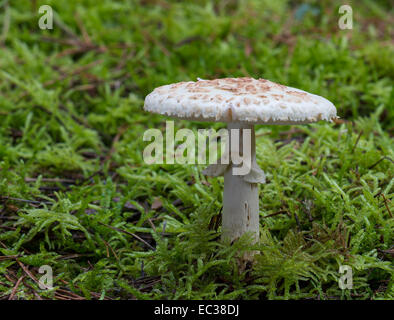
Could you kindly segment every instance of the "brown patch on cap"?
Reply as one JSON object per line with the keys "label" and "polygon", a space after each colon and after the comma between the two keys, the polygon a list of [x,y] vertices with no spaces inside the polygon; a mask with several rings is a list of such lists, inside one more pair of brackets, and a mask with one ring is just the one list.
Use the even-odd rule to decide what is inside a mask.
{"label": "brown patch on cap", "polygon": [[286,94],[292,96],[290,97],[295,97],[299,99],[290,99],[292,98],[288,99],[293,102],[298,102],[299,104],[302,100],[306,101],[310,101],[311,99],[309,95],[305,92],[293,91],[285,91]]}
{"label": "brown patch on cap", "polygon": [[221,95],[217,95],[214,97],[214,101],[216,102],[220,102],[224,100],[224,99]]}
{"label": "brown patch on cap", "polygon": [[186,91],[189,91],[187,92],[194,93],[206,93],[210,92],[210,90],[203,88],[192,88]]}
{"label": "brown patch on cap", "polygon": [[261,91],[266,92],[270,91],[271,90],[271,86],[267,84],[260,84],[259,87]]}
{"label": "brown patch on cap", "polygon": [[195,94],[197,95],[190,96],[189,99],[196,100],[200,98],[201,98],[202,94]]}
{"label": "brown patch on cap", "polygon": [[237,92],[238,89],[236,87],[224,86],[220,86],[215,88],[218,88],[216,89],[223,90],[233,92]]}
{"label": "brown patch on cap", "polygon": [[252,94],[256,94],[257,92],[257,90],[255,86],[253,85],[247,85],[245,88],[246,91],[252,93]]}
{"label": "brown patch on cap", "polygon": [[171,84],[170,88],[172,89],[173,88],[177,88],[184,85],[186,82],[182,81],[183,82],[179,82],[177,83]]}
{"label": "brown patch on cap", "polygon": [[212,85],[210,81],[212,80],[202,80],[195,83],[195,82],[192,83],[192,87],[208,87]]}
{"label": "brown patch on cap", "polygon": [[247,82],[251,82],[255,81],[255,79],[250,77],[242,77],[242,79],[241,77],[242,81]]}
{"label": "brown patch on cap", "polygon": [[274,99],[278,101],[284,98],[283,95],[277,94],[272,94],[272,96]]}
{"label": "brown patch on cap", "polygon": [[280,85],[282,84],[272,82],[275,86],[281,89],[286,90],[288,87],[284,85]]}
{"label": "brown patch on cap", "polygon": [[[255,79],[248,77],[240,78],[226,78],[211,80],[199,80],[195,82],[191,81],[187,82],[181,82],[156,88],[158,94],[164,95],[169,94],[166,99],[173,99],[182,100],[179,89],[187,91],[188,100],[200,100],[206,102],[210,101],[216,103],[228,103],[232,102],[235,106],[239,107],[252,104],[259,105],[268,103],[269,100],[273,99],[276,101],[284,101],[290,103],[301,103],[305,101],[319,102],[311,98],[308,93],[300,91],[291,90],[291,88],[270,81],[265,79]],[[221,90],[224,94],[214,94]]]}
{"label": "brown patch on cap", "polygon": [[224,78],[220,80],[224,80],[225,82],[232,83],[237,83],[238,82],[237,78]]}
{"label": "brown patch on cap", "polygon": [[251,99],[250,99],[246,97],[243,99],[243,101],[245,105],[249,105],[251,103]]}
{"label": "brown patch on cap", "polygon": [[288,94],[301,97],[305,96],[306,94],[305,92],[291,91],[286,91],[286,94]]}
{"label": "brown patch on cap", "polygon": [[302,103],[302,100],[298,98],[291,97],[286,99],[288,102],[298,103]]}

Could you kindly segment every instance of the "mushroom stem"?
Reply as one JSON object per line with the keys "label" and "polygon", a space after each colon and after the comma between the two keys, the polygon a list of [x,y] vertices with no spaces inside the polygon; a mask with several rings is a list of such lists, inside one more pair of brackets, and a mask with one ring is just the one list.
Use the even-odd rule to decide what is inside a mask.
{"label": "mushroom stem", "polygon": [[[243,136],[245,128],[251,130],[251,172],[257,172],[263,175],[263,178],[253,179],[247,179],[245,175],[234,175],[234,169],[240,166],[233,163],[233,156],[230,157],[230,164],[224,174],[223,210],[222,223],[222,240],[229,241],[234,241],[247,232],[251,233],[255,243],[259,238],[259,210],[258,183],[265,179],[264,174],[257,165],[256,161],[255,138],[254,125],[250,124],[244,124],[232,122],[228,124],[229,136],[230,156],[235,152],[242,154],[243,147]],[[239,129],[239,144],[234,147],[231,142],[231,129]],[[242,155],[244,159],[246,155]]]}

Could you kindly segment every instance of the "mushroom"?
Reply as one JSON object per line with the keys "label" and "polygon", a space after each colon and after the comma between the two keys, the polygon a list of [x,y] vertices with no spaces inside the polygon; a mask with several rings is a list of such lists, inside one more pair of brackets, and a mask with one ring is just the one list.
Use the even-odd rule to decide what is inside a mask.
{"label": "mushroom", "polygon": [[[258,183],[265,183],[265,174],[256,163],[254,124],[281,125],[305,124],[325,120],[330,121],[336,118],[336,108],[331,102],[324,98],[298,89],[285,86],[264,79],[242,78],[222,78],[224,79],[190,81],[161,86],[157,88],[145,98],[144,110],[181,119],[204,121],[226,122],[230,139],[226,145],[231,159],[226,159],[226,155],[216,164],[211,164],[202,173],[212,176],[224,175],[223,209],[222,218],[222,240],[234,241],[247,232],[251,233],[255,242],[259,237],[259,206]],[[234,170],[240,169],[240,164],[234,161],[233,155],[239,154],[240,150],[244,150],[244,141],[250,144],[250,165],[243,174],[234,174]],[[231,134],[236,128],[241,136]],[[249,135],[251,140],[243,139]]]}

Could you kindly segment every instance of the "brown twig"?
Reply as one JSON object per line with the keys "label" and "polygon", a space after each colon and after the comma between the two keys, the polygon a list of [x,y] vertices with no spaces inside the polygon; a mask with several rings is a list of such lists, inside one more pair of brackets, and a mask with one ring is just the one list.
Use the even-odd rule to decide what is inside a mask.
{"label": "brown twig", "polygon": [[155,232],[156,232],[156,228],[151,219],[152,218],[149,218],[147,219],[150,225]]}
{"label": "brown twig", "polygon": [[27,267],[21,262],[17,259],[16,260],[16,261],[22,269],[33,281],[39,285],[41,284],[33,274],[29,271],[28,267]]}
{"label": "brown twig", "polygon": [[[85,298],[73,292],[68,289],[58,288],[56,291],[56,295],[59,295],[59,291],[61,296],[66,297],[70,298],[68,299],[81,300],[85,300]],[[65,294],[67,295],[69,296],[65,296]]]}
{"label": "brown twig", "polygon": [[24,199],[12,197],[4,196],[0,196],[0,201],[3,200],[10,200],[14,201],[27,203],[40,205],[43,204],[51,205],[52,203],[53,202],[45,201],[40,201]]}
{"label": "brown twig", "polygon": [[26,279],[24,279],[23,282],[23,284],[31,290],[36,298],[38,299],[36,300],[43,300],[43,299],[35,290],[31,285],[27,283]]}
{"label": "brown twig", "polygon": [[81,43],[81,45],[77,47],[68,48],[56,54],[56,58],[59,58],[64,56],[77,54],[84,53],[91,51],[95,51],[99,53],[103,53],[107,51],[107,48],[104,47],[91,44],[88,45],[88,44]]}
{"label": "brown twig", "polygon": [[113,249],[111,245],[107,242],[104,240],[103,240],[106,246],[107,253],[107,257],[109,257],[109,255],[108,248],[109,248],[116,259],[118,262],[119,260],[119,258],[116,253]]}
{"label": "brown twig", "polygon": [[55,24],[56,25],[66,34],[70,37],[73,38],[78,39],[78,36],[60,19],[56,14],[53,16],[53,20]]}
{"label": "brown twig", "polygon": [[84,26],[81,18],[78,12],[76,12],[75,15],[75,19],[78,26],[82,34],[83,39],[86,44],[91,44],[92,42],[87,32],[85,27]]}
{"label": "brown twig", "polygon": [[288,213],[287,210],[282,210],[278,211],[274,213],[261,217],[263,218],[267,218],[275,216],[281,214],[286,213],[286,214]]}
{"label": "brown twig", "polygon": [[385,206],[391,218],[393,217],[393,216],[387,202],[391,201],[387,199],[383,193],[380,195],[383,197]]}
{"label": "brown twig", "polygon": [[154,37],[151,36],[149,32],[146,32],[146,31],[142,29],[141,32],[143,34],[144,38],[154,43],[154,45],[160,49],[166,56],[170,56],[171,54],[169,50],[159,41]]}
{"label": "brown twig", "polygon": [[205,39],[199,35],[196,36],[193,36],[185,38],[174,44],[174,47],[180,47],[184,45],[189,44],[195,41],[202,41]]}
{"label": "brown twig", "polygon": [[151,250],[155,251],[156,249],[143,239],[137,235],[128,231],[120,229],[121,228],[114,227],[110,225],[103,223],[99,221],[99,224],[103,225],[116,231],[124,233],[129,235],[140,241],[150,248]]}
{"label": "brown twig", "polygon": [[[64,293],[66,292],[67,293],[73,296],[79,300],[84,300],[86,299],[76,294],[68,289],[67,290],[65,289],[60,288],[59,290]],[[98,299],[102,297],[101,296],[99,293],[94,292],[90,292],[90,294],[94,297]],[[59,279],[63,284],[67,285],[69,284],[66,280],[62,279]],[[111,300],[113,299],[109,297],[105,297],[102,299],[107,300]],[[75,285],[75,287],[79,289],[78,285]],[[64,295],[61,296],[65,297]]]}
{"label": "brown twig", "polygon": [[0,261],[9,260],[18,259],[16,258],[20,257],[20,255],[10,255],[6,256],[0,256]]}
{"label": "brown twig", "polygon": [[22,275],[17,281],[9,297],[9,300],[13,300],[16,293],[20,284],[24,278],[25,276],[26,275]]}
{"label": "brown twig", "polygon": [[363,130],[361,130],[354,145],[352,149],[352,153],[353,153],[357,145],[358,144],[362,134],[363,134]]}
{"label": "brown twig", "polygon": [[273,132],[270,131],[261,133],[255,135],[255,138],[257,138],[268,135],[273,134],[271,133]]}
{"label": "brown twig", "polygon": [[381,162],[381,161],[386,160],[390,161],[390,162],[394,163],[394,161],[389,157],[385,156],[383,157],[375,163],[368,168],[368,169],[372,169],[373,168]]}
{"label": "brown twig", "polygon": [[73,72],[66,73],[60,76],[59,78],[50,80],[45,82],[44,82],[43,86],[46,87],[56,83],[63,80],[67,79],[69,77],[73,77],[82,73],[97,65],[98,65],[104,61],[100,59],[99,59],[92,62],[77,68],[72,71]]}
{"label": "brown twig", "polygon": [[64,260],[76,258],[89,256],[91,254],[68,254],[70,255],[66,255],[56,258],[56,260]]}

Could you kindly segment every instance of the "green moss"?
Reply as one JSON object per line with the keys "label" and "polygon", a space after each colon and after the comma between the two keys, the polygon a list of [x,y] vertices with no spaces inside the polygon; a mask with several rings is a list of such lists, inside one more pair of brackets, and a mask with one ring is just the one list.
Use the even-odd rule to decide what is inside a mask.
{"label": "green moss", "polygon": [[[53,267],[54,290],[45,291],[28,275],[20,285],[16,296],[27,299],[42,297],[59,299],[59,294],[90,299],[114,298],[165,299],[394,299],[392,246],[394,242],[393,198],[394,176],[393,128],[394,122],[393,63],[390,27],[391,7],[389,1],[356,3],[354,30],[342,31],[337,27],[339,1],[329,2],[308,1],[307,7],[299,1],[191,1],[127,1],[36,1],[4,2],[0,4],[0,24],[4,25],[10,15],[10,29],[0,36],[3,45],[0,51],[0,276],[0,296],[9,297],[16,280],[24,273],[21,264],[38,278],[41,264]],[[156,86],[177,81],[227,76],[249,76],[265,78],[322,95],[334,102],[341,117],[348,121],[342,124],[321,123],[291,128],[287,126],[257,126],[257,160],[267,175],[267,184],[260,186],[261,240],[252,247],[247,235],[234,245],[218,243],[223,184],[222,178],[205,180],[201,166],[175,165],[145,165],[142,159],[143,133],[148,128],[164,128],[166,118],[142,112],[143,98]],[[50,4],[57,13],[53,30],[39,30],[38,25],[38,5]],[[339,267],[346,264],[353,268],[353,290],[342,290],[338,288]],[[236,256],[247,250],[257,250],[254,266],[238,266]],[[221,128],[223,124],[176,121],[176,128]]]}

